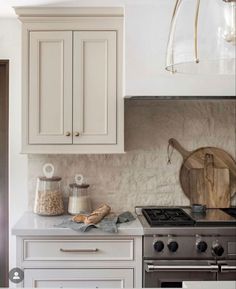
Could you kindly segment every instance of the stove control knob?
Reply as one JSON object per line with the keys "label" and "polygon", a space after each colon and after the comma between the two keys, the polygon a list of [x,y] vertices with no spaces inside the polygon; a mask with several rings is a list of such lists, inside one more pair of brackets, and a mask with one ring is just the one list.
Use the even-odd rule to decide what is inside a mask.
{"label": "stove control knob", "polygon": [[219,256],[219,257],[223,255],[224,251],[224,249],[219,243],[215,243],[214,245],[213,243],[212,250],[212,254],[215,256]]}
{"label": "stove control knob", "polygon": [[208,246],[206,242],[204,241],[199,241],[197,244],[197,251],[201,253],[205,252],[207,250]]}
{"label": "stove control knob", "polygon": [[164,243],[161,241],[158,241],[154,242],[153,246],[155,251],[160,252],[164,249]]}
{"label": "stove control knob", "polygon": [[179,247],[177,242],[175,241],[170,241],[167,246],[168,246],[169,251],[174,252],[176,252],[178,248]]}

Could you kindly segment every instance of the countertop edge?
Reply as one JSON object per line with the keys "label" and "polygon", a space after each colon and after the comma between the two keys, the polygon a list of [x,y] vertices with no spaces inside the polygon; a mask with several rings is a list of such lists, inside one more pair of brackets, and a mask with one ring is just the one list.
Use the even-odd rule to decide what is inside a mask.
{"label": "countertop edge", "polygon": [[31,212],[25,212],[14,226],[12,227],[11,232],[12,235],[20,237],[29,236],[64,236],[62,237],[71,236],[75,237],[78,236],[82,237],[89,236],[104,236],[108,237],[117,236],[143,236],[144,232],[143,227],[138,218],[133,221],[124,223],[118,225],[118,232],[111,233],[109,232],[105,232],[99,229],[93,228],[87,232],[78,232],[73,230],[69,228],[62,228],[54,227],[54,225],[58,224],[64,219],[70,216],[66,215],[55,217],[45,217],[39,216]]}

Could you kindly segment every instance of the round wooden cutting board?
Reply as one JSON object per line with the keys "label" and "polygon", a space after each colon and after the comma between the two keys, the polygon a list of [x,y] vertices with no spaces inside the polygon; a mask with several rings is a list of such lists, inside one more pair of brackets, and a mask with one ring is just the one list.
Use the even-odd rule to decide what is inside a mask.
{"label": "round wooden cutting board", "polygon": [[[236,161],[225,151],[215,147],[205,147],[192,151],[187,151],[180,145],[178,141],[173,138],[169,140],[169,144],[179,152],[183,158],[183,162],[180,171],[180,183],[184,193],[190,199],[191,203],[197,203],[204,204],[209,208],[230,207],[230,198],[236,193]],[[211,158],[211,162],[206,162]]]}

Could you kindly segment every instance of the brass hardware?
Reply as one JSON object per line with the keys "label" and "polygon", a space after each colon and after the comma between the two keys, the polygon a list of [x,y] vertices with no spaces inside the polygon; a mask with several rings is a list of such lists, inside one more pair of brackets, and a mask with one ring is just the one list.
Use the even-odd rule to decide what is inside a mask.
{"label": "brass hardware", "polygon": [[72,134],[69,132],[70,131],[66,132],[66,136],[70,136]]}
{"label": "brass hardware", "polygon": [[199,63],[198,52],[198,24],[199,12],[200,4],[200,0],[198,0],[196,6],[195,16],[194,31],[194,45],[195,61],[197,63]]}
{"label": "brass hardware", "polygon": [[171,50],[171,73],[173,74],[177,72],[174,68],[174,56],[173,45],[173,41],[174,29],[173,29],[175,24],[177,15],[180,7],[182,3],[182,0],[176,0],[173,13],[172,16],[170,27],[170,30],[168,38],[168,45],[167,43],[168,50]]}
{"label": "brass hardware", "polygon": [[66,249],[60,248],[61,253],[62,252],[77,253],[81,252],[84,253],[93,252],[97,252],[98,250],[97,248],[89,249]]}
{"label": "brass hardware", "polygon": [[81,134],[79,132],[75,132],[75,136],[77,137]]}

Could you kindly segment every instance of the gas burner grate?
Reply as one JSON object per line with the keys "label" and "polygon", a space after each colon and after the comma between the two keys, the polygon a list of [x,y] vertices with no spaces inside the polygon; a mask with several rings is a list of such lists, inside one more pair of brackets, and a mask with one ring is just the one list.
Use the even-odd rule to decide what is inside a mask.
{"label": "gas burner grate", "polygon": [[150,225],[150,226],[154,227],[161,226],[192,226],[196,223],[195,222],[190,216],[181,209],[179,208],[161,208],[163,209],[157,208],[147,208],[142,210],[142,212],[145,217]]}

